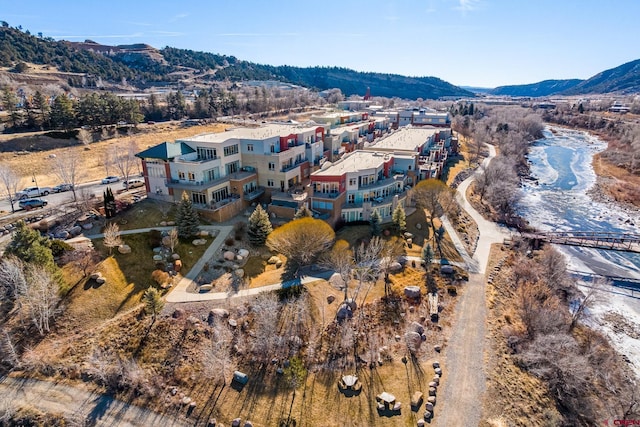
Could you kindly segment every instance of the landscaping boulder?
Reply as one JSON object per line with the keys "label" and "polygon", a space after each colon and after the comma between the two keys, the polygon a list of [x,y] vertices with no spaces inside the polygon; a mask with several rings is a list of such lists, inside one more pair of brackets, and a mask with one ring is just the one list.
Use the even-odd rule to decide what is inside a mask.
{"label": "landscaping boulder", "polygon": [[178,260],[180,259],[180,255],[176,253],[173,253],[171,256],[172,259],[174,260]]}
{"label": "landscaping boulder", "polygon": [[434,345],[434,350],[439,353],[441,350],[441,345]]}
{"label": "landscaping boulder", "polygon": [[174,263],[174,270],[179,273],[182,267],[182,261],[180,260],[176,260]]}
{"label": "landscaping boulder", "polygon": [[175,221],[167,221],[166,224],[168,226],[173,226],[175,225]]}
{"label": "landscaping boulder", "polygon": [[245,271],[243,269],[239,268],[235,270],[234,273],[238,278],[243,278],[245,274]]}
{"label": "landscaping boulder", "polygon": [[223,258],[228,261],[233,261],[235,258],[235,253],[231,251],[227,251],[223,253]]}
{"label": "landscaping boulder", "polygon": [[327,303],[330,304],[334,302],[336,298],[335,297],[334,295],[328,295],[327,298]]}
{"label": "landscaping boulder", "polygon": [[153,258],[154,261],[161,261],[163,260],[163,256],[158,254],[156,255],[154,255]]}
{"label": "landscaping boulder", "polygon": [[173,313],[172,316],[172,317],[177,319],[180,318],[184,317],[185,313],[185,310],[181,308],[176,308]]}
{"label": "landscaping boulder", "polygon": [[95,279],[96,283],[101,285],[105,283],[106,281],[107,280],[103,277],[101,276]]}
{"label": "landscaping boulder", "polygon": [[234,427],[240,427],[241,419],[239,418],[235,418],[237,419],[232,420],[231,426]]}
{"label": "landscaping boulder", "polygon": [[199,287],[199,291],[202,292],[208,292],[212,290],[213,289],[213,285],[211,284],[204,284]]}
{"label": "landscaping boulder", "polygon": [[69,232],[65,230],[64,230],[55,234],[55,238],[59,239],[64,240],[68,239],[70,236]]}
{"label": "landscaping boulder", "polygon": [[209,231],[205,230],[200,230],[199,232],[199,236],[201,237],[205,237],[209,236]]}
{"label": "landscaping boulder", "polygon": [[171,245],[171,238],[169,236],[165,236],[163,237],[162,238],[162,245],[168,247]]}
{"label": "landscaping boulder", "polygon": [[403,235],[405,239],[411,239],[415,236],[413,234],[409,232],[405,232]]}
{"label": "landscaping boulder", "polygon": [[233,328],[237,327],[238,323],[237,325],[237,320],[233,319],[230,318],[228,321],[229,326],[233,327]]}
{"label": "landscaping boulder", "polygon": [[192,241],[192,244],[195,246],[205,245],[207,241],[205,240],[207,239],[196,239]]}
{"label": "landscaping boulder", "polygon": [[210,314],[208,315],[220,318],[225,318],[229,317],[230,314],[228,310],[221,308],[215,308],[210,310]]}
{"label": "landscaping boulder", "polygon": [[131,253],[131,247],[128,245],[125,244],[118,246],[118,252],[122,254],[127,254]]}
{"label": "landscaping boulder", "polygon": [[350,306],[344,303],[343,303],[338,310],[337,314],[336,315],[337,319],[342,320],[349,318],[350,318],[354,315]]}
{"label": "landscaping boulder", "polygon": [[420,223],[418,223],[415,225],[416,229],[421,230],[422,228],[422,224]]}
{"label": "landscaping boulder", "polygon": [[267,263],[270,264],[275,264],[281,261],[280,260],[277,256],[272,256],[268,259]]}
{"label": "landscaping boulder", "polygon": [[248,257],[249,253],[250,252],[246,249],[239,249],[237,253],[240,256],[244,258]]}
{"label": "landscaping boulder", "polygon": [[159,224],[159,225],[165,227],[163,226],[167,226],[167,222],[165,221],[161,221]]}
{"label": "landscaping boulder", "polygon": [[99,278],[100,277],[102,277],[102,273],[98,272],[93,272],[95,273],[91,273],[90,278],[90,279],[95,280]]}
{"label": "landscaping boulder", "polygon": [[85,230],[89,230],[93,228],[93,223],[86,223],[82,225],[82,228]]}
{"label": "landscaping boulder", "polygon": [[416,349],[420,346],[422,342],[421,335],[415,332],[407,332],[405,335],[405,343],[406,341],[408,347],[415,349]]}
{"label": "landscaping boulder", "polygon": [[404,288],[404,293],[407,298],[420,298],[421,294],[421,291],[419,286],[408,286]]}
{"label": "landscaping boulder", "polygon": [[434,369],[435,368],[440,368],[440,365],[438,361],[434,361],[432,365]]}
{"label": "landscaping boulder", "polygon": [[424,328],[420,323],[416,322],[412,322],[410,326],[413,331],[421,335],[424,333]]}
{"label": "landscaping boulder", "polygon": [[69,234],[73,236],[76,236],[82,233],[82,227],[80,226],[75,226],[69,229]]}
{"label": "landscaping boulder", "polygon": [[398,262],[392,262],[389,266],[389,270],[392,272],[398,272],[402,270],[402,265]]}

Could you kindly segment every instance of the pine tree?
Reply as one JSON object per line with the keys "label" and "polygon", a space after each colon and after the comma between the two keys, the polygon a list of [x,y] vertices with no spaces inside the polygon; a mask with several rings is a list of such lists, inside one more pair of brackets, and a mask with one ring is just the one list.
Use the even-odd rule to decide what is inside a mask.
{"label": "pine tree", "polygon": [[423,246],[421,257],[424,263],[424,266],[427,271],[432,262],[434,257],[434,253],[432,248],[430,244],[429,243],[425,243],[424,248]]}
{"label": "pine tree", "polygon": [[249,219],[247,234],[250,242],[255,246],[260,246],[264,245],[269,234],[272,232],[273,228],[266,211],[259,205],[258,205],[252,214]]}
{"label": "pine tree", "polygon": [[379,236],[381,233],[381,223],[382,219],[377,209],[376,208],[371,215],[370,219],[371,235],[374,236]]}
{"label": "pine tree", "polygon": [[110,187],[108,187],[103,194],[104,202],[105,215],[107,219],[111,218],[116,215],[117,211],[115,200],[115,198]]}
{"label": "pine tree", "polygon": [[294,216],[294,220],[306,217],[313,217],[312,213],[306,205],[304,205],[299,209],[297,210]]}
{"label": "pine tree", "polygon": [[181,202],[180,202],[176,216],[176,224],[180,238],[188,238],[197,235],[199,231],[199,219],[198,214],[193,207],[192,203],[186,192],[183,192]]}
{"label": "pine tree", "polygon": [[394,224],[397,231],[401,233],[405,231],[406,227],[406,216],[405,211],[402,205],[399,203],[392,213],[392,220]]}

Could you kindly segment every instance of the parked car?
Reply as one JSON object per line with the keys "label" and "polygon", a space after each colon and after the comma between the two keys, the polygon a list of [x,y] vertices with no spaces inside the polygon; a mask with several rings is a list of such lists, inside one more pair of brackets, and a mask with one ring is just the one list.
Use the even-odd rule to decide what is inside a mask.
{"label": "parked car", "polygon": [[49,187],[27,187],[20,191],[16,192],[15,197],[16,200],[22,200],[34,197],[45,196],[51,193],[52,189]]}
{"label": "parked car", "polygon": [[56,186],[51,190],[56,193],[70,191],[74,188],[73,187],[71,184],[64,183]]}
{"label": "parked car", "polygon": [[27,199],[25,200],[20,200],[19,205],[19,207],[23,209],[28,211],[29,210],[34,209],[39,207],[42,208],[48,204],[48,201],[43,199]]}
{"label": "parked car", "polygon": [[131,179],[128,181],[124,181],[122,186],[126,189],[141,187],[145,185],[145,183],[143,179]]}
{"label": "parked car", "polygon": [[114,183],[120,181],[120,178],[116,176],[108,176],[103,179],[102,179],[101,183],[104,184]]}

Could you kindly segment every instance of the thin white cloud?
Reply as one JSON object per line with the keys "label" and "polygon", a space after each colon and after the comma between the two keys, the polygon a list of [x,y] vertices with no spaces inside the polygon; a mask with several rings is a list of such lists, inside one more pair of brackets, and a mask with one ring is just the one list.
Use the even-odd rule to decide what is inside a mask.
{"label": "thin white cloud", "polygon": [[176,15],[170,20],[170,22],[174,22],[178,20],[183,19],[189,16],[189,14],[187,13],[180,13]]}
{"label": "thin white cloud", "polygon": [[[223,37],[259,37],[263,38],[270,37],[297,37],[303,35],[299,33],[219,33],[214,36]],[[314,35],[318,37],[362,37],[365,35],[361,33],[319,33],[315,32]]]}
{"label": "thin white cloud", "polygon": [[455,8],[455,9],[463,12],[467,12],[471,11],[476,10],[479,8],[480,4],[480,0],[458,0],[458,4]]}

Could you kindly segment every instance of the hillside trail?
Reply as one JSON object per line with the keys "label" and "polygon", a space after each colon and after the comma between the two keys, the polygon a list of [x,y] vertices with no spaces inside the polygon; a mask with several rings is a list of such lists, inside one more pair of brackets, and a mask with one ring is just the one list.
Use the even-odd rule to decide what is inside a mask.
{"label": "hillside trail", "polygon": [[[476,249],[470,261],[466,253],[462,254],[467,263],[469,274],[469,280],[459,298],[455,312],[451,337],[445,349],[443,368],[443,379],[434,416],[435,425],[439,427],[450,427],[455,426],[466,427],[477,426],[481,420],[482,404],[486,381],[484,361],[485,351],[487,310],[485,300],[485,272],[489,259],[491,244],[502,243],[509,233],[495,224],[486,220],[471,206],[466,198],[467,188],[482,170],[478,170],[475,174],[463,181],[457,189],[457,197],[461,205],[477,223],[479,231],[479,237]],[[496,154],[494,146],[489,146],[490,155],[483,162],[484,168]],[[455,234],[455,230],[448,230],[449,234]]]}
{"label": "hillside trail", "polygon": [[157,413],[153,411],[118,400],[112,396],[62,384],[46,381],[5,377],[0,382],[0,412],[21,407],[31,407],[47,413],[61,414],[78,425],[88,425],[98,427],[127,427],[150,426],[185,427],[194,425],[194,421],[190,422]]}

